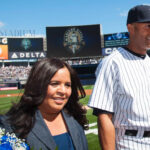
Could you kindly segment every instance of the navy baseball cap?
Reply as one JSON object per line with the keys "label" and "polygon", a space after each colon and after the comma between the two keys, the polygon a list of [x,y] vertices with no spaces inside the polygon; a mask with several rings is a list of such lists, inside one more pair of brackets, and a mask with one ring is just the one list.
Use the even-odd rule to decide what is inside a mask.
{"label": "navy baseball cap", "polygon": [[127,20],[127,24],[130,24],[136,22],[150,22],[150,5],[138,5],[134,7],[129,10]]}

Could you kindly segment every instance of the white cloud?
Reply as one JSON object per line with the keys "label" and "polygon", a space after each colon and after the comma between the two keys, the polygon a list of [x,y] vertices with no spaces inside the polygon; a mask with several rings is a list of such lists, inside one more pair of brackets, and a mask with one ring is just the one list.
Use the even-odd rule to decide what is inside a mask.
{"label": "white cloud", "polygon": [[143,5],[150,5],[150,2],[149,4],[147,3],[143,3]]}
{"label": "white cloud", "polygon": [[126,17],[128,13],[127,11],[123,11],[125,12],[121,12],[120,15],[122,17]]}
{"label": "white cloud", "polygon": [[0,21],[0,27],[3,27],[4,25],[4,23]]}

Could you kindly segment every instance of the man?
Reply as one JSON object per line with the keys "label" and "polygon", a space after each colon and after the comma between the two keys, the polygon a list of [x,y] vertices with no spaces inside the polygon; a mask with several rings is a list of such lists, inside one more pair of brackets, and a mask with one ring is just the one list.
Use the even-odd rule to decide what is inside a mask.
{"label": "man", "polygon": [[98,116],[98,132],[101,145],[103,150],[150,150],[150,58],[146,53],[149,48],[150,50],[150,6],[146,5],[139,5],[130,9],[128,15],[127,22],[127,26],[129,33],[130,37],[129,44],[124,48],[119,48],[110,55],[103,59],[103,60],[99,65],[96,82],[88,105],[94,109],[93,113]]}

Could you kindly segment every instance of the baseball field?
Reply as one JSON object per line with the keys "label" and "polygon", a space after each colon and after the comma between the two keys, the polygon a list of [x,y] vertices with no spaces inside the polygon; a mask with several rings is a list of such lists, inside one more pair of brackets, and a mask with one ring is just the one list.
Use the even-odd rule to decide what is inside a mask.
{"label": "baseball field", "polygon": [[[96,121],[97,119],[96,117],[92,115],[92,109],[87,109],[87,118],[89,121],[89,130],[85,131],[86,136],[88,141],[89,150],[101,150],[100,146],[99,145],[97,131],[97,125]],[[5,113],[9,110],[13,103],[17,103],[20,99],[21,94],[22,96],[23,90],[9,90],[7,91],[0,91],[0,114],[4,114]],[[86,106],[88,102],[90,95],[92,91],[93,86],[84,86],[84,88],[86,92],[86,97],[80,100],[81,103]]]}

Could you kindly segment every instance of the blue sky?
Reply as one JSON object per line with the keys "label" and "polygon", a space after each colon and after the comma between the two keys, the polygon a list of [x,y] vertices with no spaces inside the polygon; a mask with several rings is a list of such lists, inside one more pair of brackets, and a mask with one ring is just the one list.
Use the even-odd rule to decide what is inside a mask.
{"label": "blue sky", "polygon": [[47,25],[48,26],[55,26],[78,25],[101,24],[102,28],[102,33],[104,34],[122,32],[127,32],[126,23],[126,19],[128,10],[132,7],[136,5],[143,4],[150,4],[150,0],[2,0],[0,4],[1,4],[0,13],[0,32],[6,32],[18,30],[30,30],[35,32],[35,34],[41,34],[45,35]]}

